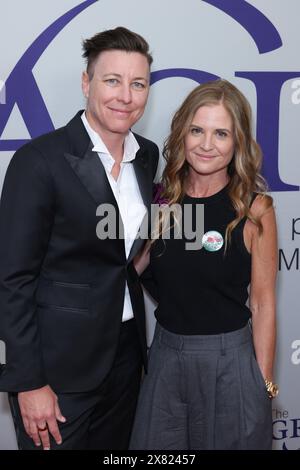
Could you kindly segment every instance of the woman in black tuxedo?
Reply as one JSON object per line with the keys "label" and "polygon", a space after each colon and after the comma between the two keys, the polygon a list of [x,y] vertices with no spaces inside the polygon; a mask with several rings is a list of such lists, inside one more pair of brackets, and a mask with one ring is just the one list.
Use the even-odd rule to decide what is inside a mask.
{"label": "woman in black tuxedo", "polygon": [[[132,276],[132,260],[144,241],[134,238],[151,203],[152,185],[158,163],[158,149],[154,143],[129,131],[143,114],[149,91],[150,67],[152,60],[147,43],[141,36],[121,27],[98,34],[83,43],[87,67],[82,77],[82,88],[87,101],[85,112],[81,111],[64,127],[35,139],[17,151],[9,165],[3,188],[0,210],[0,337],[6,344],[6,364],[1,367],[0,390],[8,392],[20,449],[35,449],[42,445],[43,449],[127,449],[140,381],[142,361],[146,362],[144,307],[141,289]],[[103,203],[115,210],[119,235],[107,237],[100,230]],[[133,203],[138,203],[132,212]]]}

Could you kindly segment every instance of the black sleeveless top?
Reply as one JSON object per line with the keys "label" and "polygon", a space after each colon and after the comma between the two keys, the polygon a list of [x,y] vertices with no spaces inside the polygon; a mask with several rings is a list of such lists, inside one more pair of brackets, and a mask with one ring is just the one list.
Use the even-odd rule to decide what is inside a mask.
{"label": "black sleeveless top", "polygon": [[[157,288],[159,303],[155,313],[157,321],[166,329],[177,334],[193,335],[200,334],[217,334],[236,330],[245,326],[251,315],[249,308],[245,304],[248,298],[248,287],[251,275],[251,256],[244,245],[243,231],[246,220],[245,217],[232,232],[231,242],[224,253],[225,245],[225,233],[227,225],[236,217],[226,187],[217,193],[209,197],[201,198],[195,198],[185,195],[182,202],[182,211],[183,217],[189,203],[193,216],[193,228],[196,228],[196,205],[204,204],[204,228],[206,243],[201,249],[193,250],[186,250],[186,242],[192,241],[185,237],[184,232],[182,239],[176,239],[172,233],[170,239],[158,240],[154,243],[151,252],[150,271]],[[217,234],[208,234],[209,231],[218,232],[222,237]],[[222,246],[220,240],[223,236],[224,242]]]}

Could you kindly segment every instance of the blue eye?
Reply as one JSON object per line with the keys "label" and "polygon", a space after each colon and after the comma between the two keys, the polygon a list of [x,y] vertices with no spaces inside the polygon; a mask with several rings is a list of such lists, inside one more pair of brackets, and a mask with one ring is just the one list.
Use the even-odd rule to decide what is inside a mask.
{"label": "blue eye", "polygon": [[110,79],[106,79],[105,82],[110,85],[114,85],[118,84],[118,80],[115,78],[108,78]]}
{"label": "blue eye", "polygon": [[140,89],[144,89],[145,87],[144,83],[138,82],[133,82],[132,84],[134,88]]}

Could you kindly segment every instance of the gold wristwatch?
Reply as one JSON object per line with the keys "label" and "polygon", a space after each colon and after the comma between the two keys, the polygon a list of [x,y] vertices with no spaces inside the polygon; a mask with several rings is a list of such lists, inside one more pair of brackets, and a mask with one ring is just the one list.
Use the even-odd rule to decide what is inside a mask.
{"label": "gold wristwatch", "polygon": [[269,398],[271,399],[277,396],[279,392],[279,388],[277,384],[273,383],[273,382],[266,379],[265,380],[266,390],[267,390]]}

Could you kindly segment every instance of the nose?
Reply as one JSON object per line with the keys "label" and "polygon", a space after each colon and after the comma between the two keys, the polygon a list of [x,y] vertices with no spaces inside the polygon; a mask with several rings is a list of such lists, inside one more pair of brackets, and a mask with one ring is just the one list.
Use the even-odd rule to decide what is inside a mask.
{"label": "nose", "polygon": [[214,146],[213,145],[213,141],[212,137],[209,133],[205,133],[202,138],[200,143],[200,147],[206,152],[212,150]]}
{"label": "nose", "polygon": [[121,87],[119,88],[119,92],[118,99],[123,102],[127,104],[131,102],[132,100],[132,91],[130,85],[128,84],[123,83]]}

